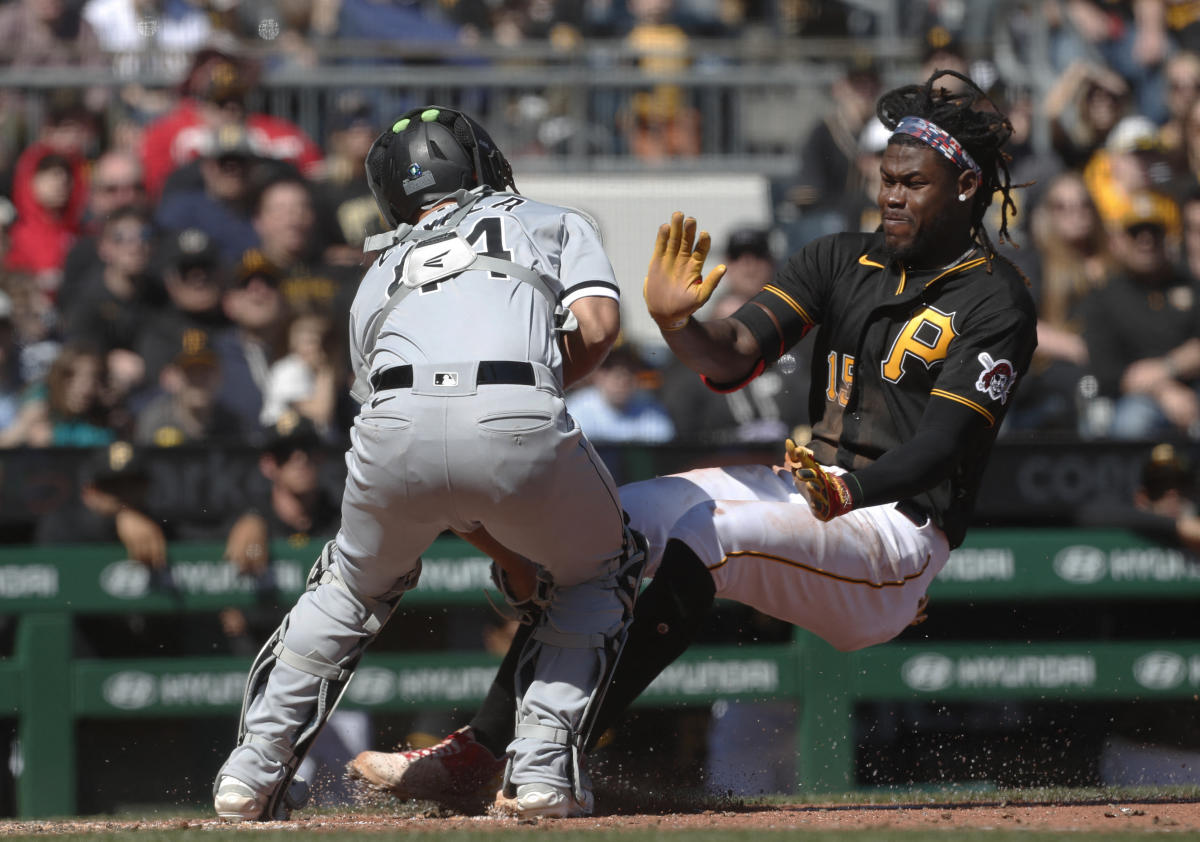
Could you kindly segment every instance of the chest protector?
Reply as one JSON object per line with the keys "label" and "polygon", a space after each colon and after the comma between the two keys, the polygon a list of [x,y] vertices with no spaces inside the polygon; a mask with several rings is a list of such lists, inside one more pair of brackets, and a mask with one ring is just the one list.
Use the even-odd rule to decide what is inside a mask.
{"label": "chest protector", "polygon": [[556,331],[569,332],[578,328],[577,318],[569,309],[563,306],[556,295],[536,271],[515,262],[479,253],[457,232],[457,227],[484,194],[473,191],[458,191],[454,196],[459,202],[459,208],[434,230],[420,230],[404,223],[393,231],[368,237],[364,242],[364,253],[394,247],[407,242],[416,242],[404,258],[398,278],[400,282],[382,306],[371,317],[363,350],[363,362],[356,370],[351,393],[360,403],[370,395],[369,375],[377,341],[387,317],[410,293],[428,284],[450,280],[468,270],[483,270],[498,273],[530,285],[545,297],[554,313]]}

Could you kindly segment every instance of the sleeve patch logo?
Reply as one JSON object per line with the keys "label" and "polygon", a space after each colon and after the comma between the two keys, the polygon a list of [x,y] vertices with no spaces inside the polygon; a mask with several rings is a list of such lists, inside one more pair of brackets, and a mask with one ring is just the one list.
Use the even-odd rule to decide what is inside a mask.
{"label": "sleeve patch logo", "polygon": [[984,393],[993,400],[997,400],[1002,404],[1006,403],[1016,380],[1016,375],[1013,365],[1006,359],[994,360],[987,352],[982,352],[977,356],[983,370],[976,382],[975,386],[978,391]]}

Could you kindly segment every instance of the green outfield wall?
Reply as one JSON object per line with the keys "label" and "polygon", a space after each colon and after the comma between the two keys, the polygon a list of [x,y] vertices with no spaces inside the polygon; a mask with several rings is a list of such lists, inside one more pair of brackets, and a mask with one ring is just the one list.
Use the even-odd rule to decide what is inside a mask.
{"label": "green outfield wall", "polygon": [[[12,655],[0,659],[0,716],[18,721],[17,810],[22,818],[69,815],[75,812],[76,722],[81,719],[177,718],[237,714],[249,659],[226,656],[74,658],[74,617],[136,613],[186,616],[260,604],[266,595],[286,604],[300,592],[320,545],[276,544],[270,574],[259,582],[240,576],[221,558],[221,545],[173,544],[167,571],[159,575],[124,559],[118,547],[0,548],[0,612],[17,624]],[[798,784],[807,792],[844,791],[854,787],[853,705],[862,700],[980,701],[1012,699],[1115,701],[1194,698],[1200,691],[1200,640],[1045,643],[895,643],[842,654],[809,635],[799,632],[792,643],[694,648],[658,678],[638,703],[644,705],[701,704],[720,698],[795,700],[797,707]],[[1123,530],[980,530],[957,552],[930,591],[935,605],[1013,601],[1193,600],[1200,595],[1200,562],[1184,552],[1155,545]],[[350,686],[343,704],[380,712],[471,706],[483,698],[499,659],[482,652],[368,652]],[[420,586],[404,598],[403,608],[480,605],[501,599],[491,585],[488,560],[459,540],[446,538],[426,554]]]}

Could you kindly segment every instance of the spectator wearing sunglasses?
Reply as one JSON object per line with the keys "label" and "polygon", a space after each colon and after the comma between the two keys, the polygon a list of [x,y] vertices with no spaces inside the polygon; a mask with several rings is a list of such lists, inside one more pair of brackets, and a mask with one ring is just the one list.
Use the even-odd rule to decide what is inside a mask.
{"label": "spectator wearing sunglasses", "polygon": [[112,213],[102,227],[98,244],[100,263],[80,282],[81,287],[76,297],[62,303],[64,315],[64,340],[98,349],[105,357],[114,391],[122,398],[143,382],[146,366],[137,351],[140,334],[153,319],[161,292],[161,282],[151,274],[151,259],[154,230],[146,213],[134,207],[126,207]]}
{"label": "spectator wearing sunglasses", "polygon": [[1109,234],[1117,264],[1115,273],[1084,299],[1082,314],[1090,369],[1098,381],[1100,395],[1113,403],[1108,436],[1125,439],[1141,439],[1181,433],[1200,434],[1200,400],[1195,389],[1200,380],[1200,286],[1171,263],[1170,243],[1178,237],[1179,210],[1170,199],[1156,194],[1135,195],[1119,226],[1110,226]]}
{"label": "spectator wearing sunglasses", "polygon": [[78,283],[88,270],[100,262],[98,251],[99,234],[106,218],[118,209],[127,206],[147,208],[147,200],[141,164],[136,156],[126,151],[114,150],[101,154],[92,166],[87,199],[80,235],[67,254],[63,269],[63,278],[58,295],[65,301],[72,300],[78,289]]}

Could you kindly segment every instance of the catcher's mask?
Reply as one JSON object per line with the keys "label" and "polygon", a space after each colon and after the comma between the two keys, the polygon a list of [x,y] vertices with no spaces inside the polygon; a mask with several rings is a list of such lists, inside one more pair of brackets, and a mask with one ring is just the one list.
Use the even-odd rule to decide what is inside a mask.
{"label": "catcher's mask", "polygon": [[384,218],[393,227],[405,222],[413,222],[421,207],[433,199],[464,189],[470,189],[485,184],[497,190],[516,189],[510,165],[482,126],[462,112],[439,106],[427,106],[411,110],[400,117],[376,139],[366,157],[365,165],[368,184]]}

